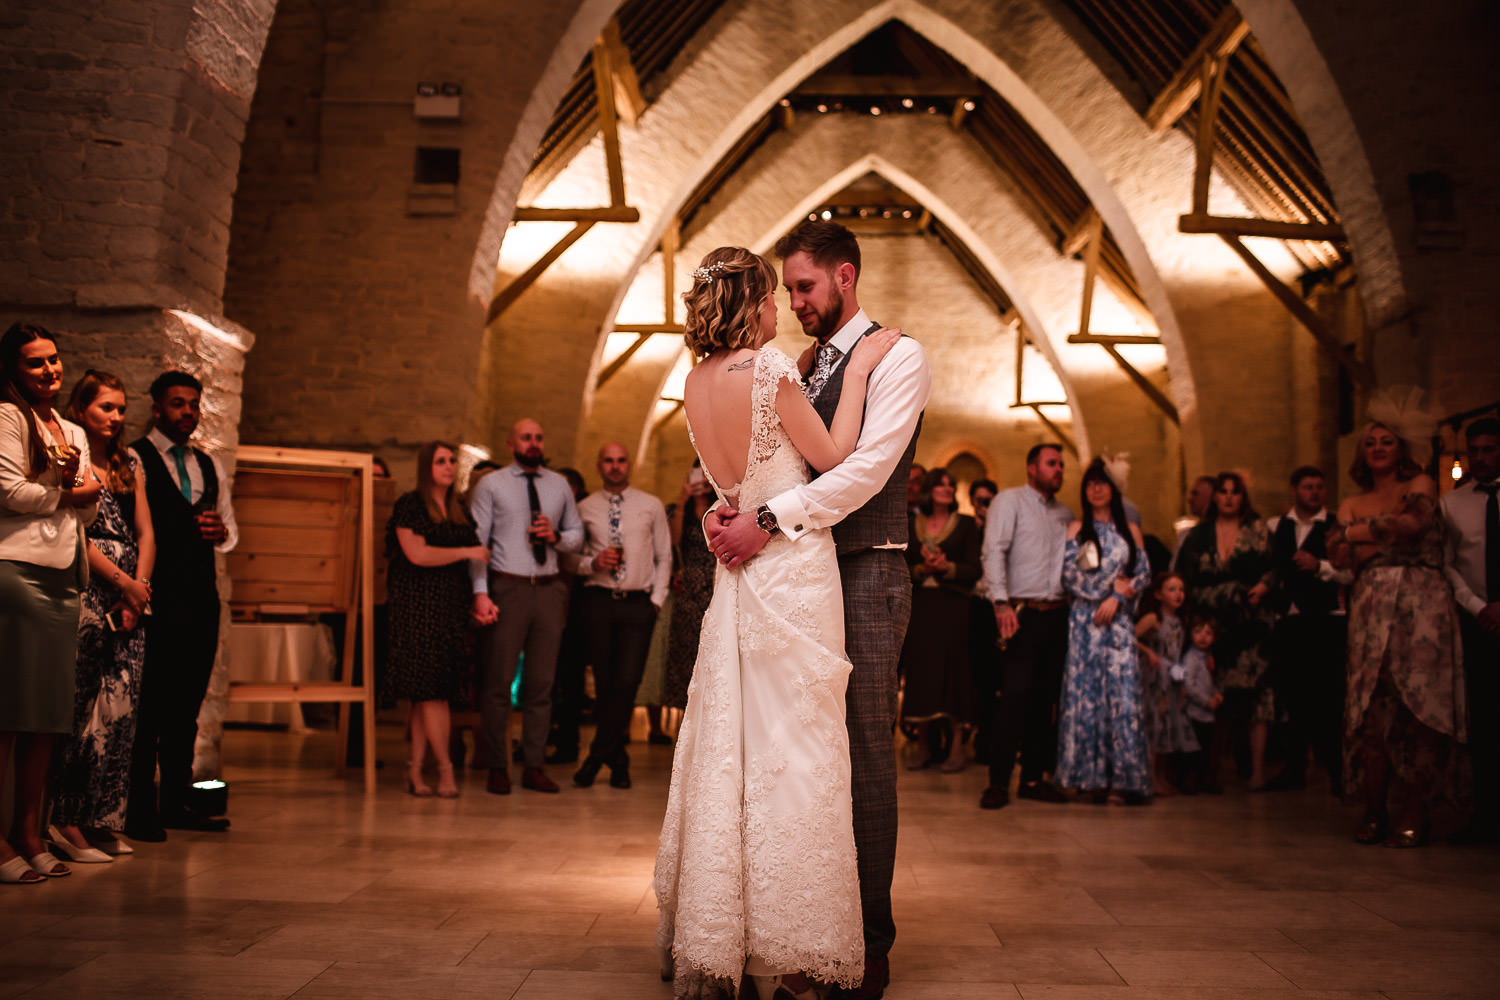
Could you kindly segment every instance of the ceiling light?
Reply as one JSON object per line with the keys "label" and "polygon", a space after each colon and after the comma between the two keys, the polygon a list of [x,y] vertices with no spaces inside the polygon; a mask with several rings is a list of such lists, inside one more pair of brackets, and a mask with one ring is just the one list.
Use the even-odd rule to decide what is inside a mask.
{"label": "ceiling light", "polygon": [[821,216],[822,220],[827,221],[831,220],[832,216],[832,211],[826,209],[821,212]]}
{"label": "ceiling light", "polygon": [[882,112],[881,108],[878,106],[872,106],[870,109],[870,115],[878,117]]}
{"label": "ceiling light", "polygon": [[901,104],[903,108],[910,109],[914,107],[914,100],[908,97],[902,99]]}
{"label": "ceiling light", "polygon": [[816,110],[820,113],[826,113],[829,109],[827,103],[820,103],[816,106]]}

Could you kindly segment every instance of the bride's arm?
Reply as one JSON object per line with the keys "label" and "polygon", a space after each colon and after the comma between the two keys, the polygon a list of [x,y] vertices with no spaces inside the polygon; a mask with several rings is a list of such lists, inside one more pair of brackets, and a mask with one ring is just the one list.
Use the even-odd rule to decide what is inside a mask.
{"label": "bride's arm", "polygon": [[776,403],[777,413],[793,444],[813,468],[821,473],[838,465],[854,450],[862,426],[867,382],[870,373],[901,337],[900,329],[881,329],[860,340],[846,364],[840,400],[831,425],[826,426],[798,387],[785,379],[779,384]]}

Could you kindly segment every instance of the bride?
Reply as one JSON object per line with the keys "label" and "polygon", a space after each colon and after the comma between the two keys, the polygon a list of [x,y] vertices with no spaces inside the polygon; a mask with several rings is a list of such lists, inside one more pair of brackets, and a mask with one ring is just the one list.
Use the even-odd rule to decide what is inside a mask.
{"label": "bride", "polygon": [[[851,667],[844,654],[844,623],[834,542],[825,528],[793,544],[776,532],[758,556],[732,571],[719,564],[677,744],[654,881],[660,916],[657,940],[680,997],[713,996],[720,988],[736,992],[743,974],[751,974],[760,997],[812,995],[806,978],[854,987],[863,975],[863,936],[851,808],[849,748],[845,722],[845,687]],[[740,511],[754,511],[769,498],[809,480],[808,465],[823,473],[853,451],[862,422],[866,377],[900,337],[900,330],[878,330],[863,340],[847,361],[843,392],[832,425],[826,428],[805,397],[793,359],[768,344],[776,333],[775,273],[768,261],[742,248],[720,248],[706,255],[687,294],[686,343],[702,360],[688,376],[684,401],[691,439],[718,497]]]}

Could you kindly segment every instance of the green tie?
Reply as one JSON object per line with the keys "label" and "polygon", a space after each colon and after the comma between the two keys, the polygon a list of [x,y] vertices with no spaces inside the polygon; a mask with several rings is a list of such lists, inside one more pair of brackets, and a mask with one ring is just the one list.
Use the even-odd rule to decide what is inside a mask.
{"label": "green tie", "polygon": [[179,484],[182,495],[187,501],[192,502],[192,486],[189,476],[186,461],[186,456],[189,450],[186,445],[175,445],[169,450],[175,460],[178,473]]}

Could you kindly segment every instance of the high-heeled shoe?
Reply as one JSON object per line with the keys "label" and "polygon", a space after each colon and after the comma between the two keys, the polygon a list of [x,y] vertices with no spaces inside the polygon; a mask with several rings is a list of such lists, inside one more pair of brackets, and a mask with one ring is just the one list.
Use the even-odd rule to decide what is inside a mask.
{"label": "high-heeled shoe", "polygon": [[434,794],[432,790],[423,780],[421,766],[415,762],[407,761],[406,788],[407,793],[416,797],[430,797]]}
{"label": "high-heeled shoe", "polygon": [[1427,841],[1427,824],[1424,822],[1417,825],[1391,831],[1383,841],[1383,846],[1390,848],[1407,849],[1420,847],[1425,845]]}
{"label": "high-heeled shoe", "polygon": [[459,790],[455,779],[453,765],[450,763],[445,765],[439,765],[438,771],[439,775],[436,791],[437,796],[443,798],[458,798]]}
{"label": "high-heeled shoe", "polygon": [[1368,845],[1379,843],[1386,837],[1388,821],[1385,813],[1367,809],[1354,836],[1356,842]]}
{"label": "high-heeled shoe", "polygon": [[134,854],[133,848],[129,843],[117,836],[111,835],[107,837],[90,836],[86,832],[85,836],[91,846],[108,855],[115,857]]}
{"label": "high-heeled shoe", "polygon": [[751,975],[750,977],[756,989],[758,1000],[815,1000],[817,995],[807,978],[799,973],[788,973],[771,976]]}
{"label": "high-heeled shoe", "polygon": [[49,825],[47,829],[50,846],[71,862],[95,864],[102,863],[110,863],[114,860],[112,856],[94,847],[77,847],[64,836],[55,825]]}

